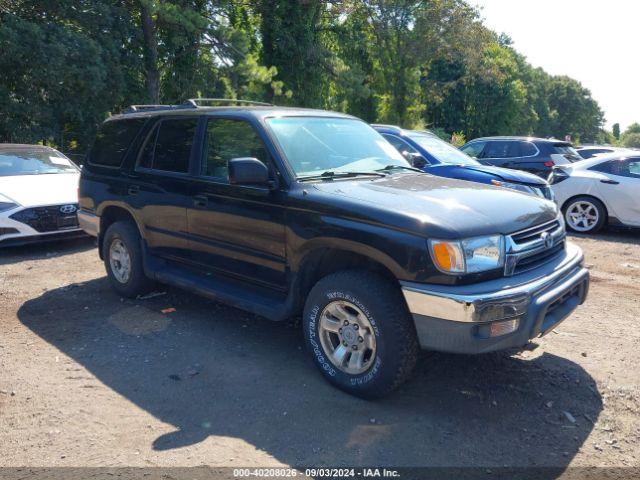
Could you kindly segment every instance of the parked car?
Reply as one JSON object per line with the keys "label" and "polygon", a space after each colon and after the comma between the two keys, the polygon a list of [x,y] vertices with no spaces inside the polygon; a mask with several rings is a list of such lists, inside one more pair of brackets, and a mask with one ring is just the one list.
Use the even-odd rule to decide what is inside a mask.
{"label": "parked car", "polygon": [[485,137],[472,140],[460,148],[466,154],[479,160],[482,164],[527,171],[546,179],[549,175],[553,166],[558,165],[565,165],[582,159],[569,142],[552,139],[547,139],[528,137]]}
{"label": "parked car", "polygon": [[430,132],[401,129],[400,127],[388,125],[371,125],[415,166],[432,175],[471,181],[509,188],[553,200],[553,193],[547,181],[534,174],[515,170],[484,165],[459,150]]}
{"label": "parked car", "polygon": [[55,149],[46,146],[13,144],[0,144],[0,247],[85,235],[78,225],[77,212],[77,194],[80,171],[69,159]]}
{"label": "parked car", "polygon": [[316,365],[328,381],[351,394],[371,398],[389,393],[408,377],[416,361],[419,347],[449,352],[478,353],[527,345],[530,339],[549,332],[585,300],[589,279],[580,248],[566,242],[564,224],[556,205],[540,198],[482,184],[436,177],[417,171],[369,125],[349,115],[317,110],[258,106],[206,107],[204,102],[191,99],[187,105],[150,108],[114,116],[104,123],[89,154],[80,181],[80,224],[95,237],[111,283],[118,293],[131,298],[154,287],[154,282],[171,284],[277,321],[301,315],[305,341]]}
{"label": "parked car", "polygon": [[617,153],[604,156],[599,156],[567,166],[556,167],[550,179],[568,226],[573,231],[584,233],[595,233],[606,224],[640,227],[640,156],[640,152],[630,152],[625,154]]}
{"label": "parked car", "polygon": [[607,146],[592,145],[590,146],[583,146],[576,148],[577,153],[579,154],[582,159],[588,159],[593,157],[597,155],[609,154],[618,152],[622,151],[623,153],[626,149],[617,147]]}

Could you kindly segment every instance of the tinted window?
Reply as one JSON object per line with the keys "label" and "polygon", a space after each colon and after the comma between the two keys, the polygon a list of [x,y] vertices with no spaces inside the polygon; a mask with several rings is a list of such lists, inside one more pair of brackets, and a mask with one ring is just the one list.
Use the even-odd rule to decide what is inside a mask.
{"label": "tinted window", "polygon": [[635,158],[630,160],[628,164],[629,168],[629,172],[631,176],[636,178],[640,178],[640,159]]}
{"label": "tinted window", "polygon": [[482,152],[487,142],[483,142],[477,141],[479,142],[474,142],[466,145],[461,148],[463,152],[472,157],[480,158]]}
{"label": "tinted window", "polygon": [[205,152],[205,162],[203,170],[204,175],[228,180],[228,163],[231,159],[245,157],[253,157],[268,165],[268,155],[263,143],[250,124],[244,121],[224,119],[211,119],[207,125],[207,130]]}
{"label": "tinted window", "polygon": [[520,142],[520,156],[526,157],[530,156],[534,156],[537,155],[538,151],[537,147],[532,143],[530,142]]}
{"label": "tinted window", "polygon": [[611,164],[610,171],[611,174],[621,176],[633,178],[640,178],[640,159],[636,158],[631,159],[607,162]]}
{"label": "tinted window", "polygon": [[604,173],[612,173],[612,164],[615,162],[609,161],[608,162],[604,162],[593,166],[589,168],[589,170]]}
{"label": "tinted window", "polygon": [[519,142],[513,141],[491,141],[485,149],[483,156],[485,158],[493,158],[497,159],[506,158],[512,158],[520,156]]}
{"label": "tinted window", "polygon": [[198,119],[167,119],[162,121],[154,129],[148,138],[147,142],[141,154],[139,165],[146,168],[157,170],[180,173],[187,173],[193,140],[197,126]]}
{"label": "tinted window", "polygon": [[400,153],[407,151],[410,153],[418,153],[415,149],[403,140],[394,135],[384,134],[382,136],[397,149]]}
{"label": "tinted window", "polygon": [[110,121],[103,124],[98,133],[90,154],[90,163],[98,165],[117,167],[122,163],[123,158],[131,143],[139,131],[146,121],[144,117],[124,120]]}

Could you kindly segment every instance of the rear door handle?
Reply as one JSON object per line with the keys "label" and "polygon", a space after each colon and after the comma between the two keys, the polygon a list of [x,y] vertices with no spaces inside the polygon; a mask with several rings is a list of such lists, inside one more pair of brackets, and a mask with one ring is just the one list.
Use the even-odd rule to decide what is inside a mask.
{"label": "rear door handle", "polygon": [[620,182],[613,180],[600,180],[601,183],[614,185],[618,185]]}
{"label": "rear door handle", "polygon": [[208,203],[208,197],[204,195],[197,195],[193,197],[194,201],[194,205],[198,207],[206,207]]}
{"label": "rear door handle", "polygon": [[139,193],[140,189],[141,188],[137,185],[130,185],[128,189],[128,194],[131,195],[136,195]]}

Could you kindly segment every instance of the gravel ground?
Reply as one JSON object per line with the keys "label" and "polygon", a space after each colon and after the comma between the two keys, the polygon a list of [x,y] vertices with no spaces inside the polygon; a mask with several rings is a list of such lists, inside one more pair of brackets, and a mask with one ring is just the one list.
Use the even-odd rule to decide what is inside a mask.
{"label": "gravel ground", "polygon": [[428,353],[422,354],[414,379],[393,395],[381,401],[369,402],[348,396],[325,383],[304,350],[300,329],[291,323],[274,323],[175,289],[162,289],[163,295],[143,300],[122,299],[111,290],[91,240],[7,249],[0,254],[0,466],[275,466],[279,465],[498,466],[640,466],[640,286],[640,232],[608,232],[592,238],[573,237],[584,249],[593,280],[589,298],[572,317],[532,348],[518,354],[498,353],[474,357]]}

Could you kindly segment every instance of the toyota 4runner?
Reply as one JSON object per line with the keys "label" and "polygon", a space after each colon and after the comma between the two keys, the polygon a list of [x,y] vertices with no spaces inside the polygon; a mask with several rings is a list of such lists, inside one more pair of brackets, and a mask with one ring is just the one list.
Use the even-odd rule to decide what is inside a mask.
{"label": "toyota 4runner", "polygon": [[102,125],[81,175],[79,194],[79,222],[85,231],[95,236],[112,286],[123,296],[135,296],[153,288],[155,281],[177,286],[277,321],[301,314],[305,341],[321,373],[335,386],[360,397],[379,397],[391,391],[409,376],[420,348],[470,354],[524,346],[533,338],[548,333],[585,300],[590,279],[580,249],[566,241],[563,219],[554,203],[535,196],[488,185],[432,176],[412,168],[396,149],[367,124],[352,116],[324,111],[256,105],[246,102],[236,106],[206,106],[204,101],[193,100],[178,106],[133,106],[125,113],[111,117]]}

